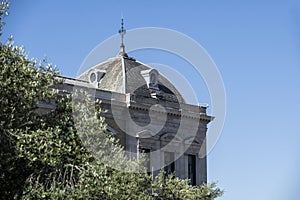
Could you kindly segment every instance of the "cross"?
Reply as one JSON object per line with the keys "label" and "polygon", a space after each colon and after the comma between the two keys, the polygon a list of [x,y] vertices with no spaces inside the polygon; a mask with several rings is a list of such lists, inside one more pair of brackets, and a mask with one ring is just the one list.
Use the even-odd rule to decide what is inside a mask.
{"label": "cross", "polygon": [[123,44],[124,35],[126,34],[126,30],[124,28],[124,21],[122,17],[121,22],[121,29],[119,31],[120,36],[121,34],[121,40],[123,46]]}

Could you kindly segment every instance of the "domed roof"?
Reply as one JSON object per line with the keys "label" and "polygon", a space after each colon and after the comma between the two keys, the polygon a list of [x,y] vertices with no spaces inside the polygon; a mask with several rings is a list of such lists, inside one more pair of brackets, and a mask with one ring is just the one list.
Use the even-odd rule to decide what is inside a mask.
{"label": "domed roof", "polygon": [[142,96],[155,98],[162,99],[175,102],[185,102],[185,101],[174,85],[165,77],[157,72],[158,71],[142,63],[137,61],[133,58],[128,57],[124,50],[121,46],[120,54],[116,57],[108,59],[108,60],[96,65],[85,72],[77,78],[83,80],[90,82],[93,86],[102,90],[106,90],[125,94],[128,93],[133,94],[137,96]]}

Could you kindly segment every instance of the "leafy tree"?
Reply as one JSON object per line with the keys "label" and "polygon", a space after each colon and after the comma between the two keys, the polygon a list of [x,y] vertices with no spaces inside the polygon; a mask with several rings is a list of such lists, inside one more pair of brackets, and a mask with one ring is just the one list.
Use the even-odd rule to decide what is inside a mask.
{"label": "leafy tree", "polygon": [[[114,164],[126,167],[137,172],[143,170],[142,165],[136,161],[130,161],[122,152],[122,148],[115,139],[107,134],[103,118],[99,118],[100,109],[90,112],[88,108],[95,105],[87,98],[81,96],[87,97],[85,93],[78,92],[84,102],[80,101],[73,107],[71,97],[76,98],[76,94],[70,95],[61,95],[52,87],[62,82],[56,77],[57,72],[49,65],[40,64],[37,69],[35,61],[29,61],[22,48],[16,47],[9,43],[0,46],[0,96],[1,100],[0,105],[2,109],[0,116],[1,124],[0,147],[1,162],[0,160],[1,172],[0,180],[1,186],[1,197],[21,199],[77,198],[81,196],[85,199],[97,197],[103,199],[110,199],[117,198],[126,199],[131,195],[145,195],[151,180],[148,176],[138,173],[126,173],[115,170],[97,160],[94,156],[101,157],[101,160],[108,160],[112,154],[118,158]],[[42,102],[54,105],[54,109],[42,116],[38,110],[37,102]],[[76,129],[74,122],[76,116],[86,120],[80,120],[84,129]],[[93,152],[88,151],[84,145],[89,145]],[[80,135],[87,138],[84,142],[80,139]],[[84,115],[77,115],[76,110]]]}
{"label": "leafy tree", "polygon": [[0,106],[1,110],[0,117],[0,154],[1,158],[0,165],[1,168],[0,175],[1,194],[11,197],[16,197],[21,195],[22,190],[21,190],[28,175],[32,172],[30,168],[24,167],[27,162],[26,158],[18,157],[17,145],[18,137],[22,134],[30,130],[37,130],[46,122],[43,122],[43,118],[36,114],[37,102],[42,101],[49,101],[54,94],[50,87],[56,83],[55,74],[52,67],[42,65],[38,68],[35,67],[36,63],[34,60],[30,61],[24,53],[23,49],[12,45],[11,41],[4,45],[0,44]]}
{"label": "leafy tree", "polygon": [[[215,185],[191,186],[188,180],[180,180],[171,176],[164,178],[163,172],[152,181],[150,176],[146,174],[142,164],[145,159],[129,160],[123,153],[123,147],[119,145],[118,141],[107,133],[104,118],[100,117],[101,110],[99,102],[95,102],[86,92],[78,90],[71,94],[66,94],[56,89],[64,80],[60,78],[58,70],[44,60],[40,62],[29,59],[22,48],[13,45],[12,38],[5,44],[0,43],[0,181],[0,198],[5,199],[195,199],[212,200],[223,194]],[[0,4],[1,32],[3,24],[2,19],[7,12],[8,2],[4,1]],[[135,173],[127,173],[123,171],[119,171],[106,164],[105,160],[111,160],[111,155],[115,157],[113,165]],[[45,112],[38,106],[42,103],[52,106],[52,109]]]}
{"label": "leafy tree", "polygon": [[216,184],[214,183],[207,185],[197,186],[193,186],[188,183],[190,182],[188,179],[182,180],[176,177],[175,178],[173,174],[168,175],[170,176],[165,177],[165,173],[166,172],[162,171],[160,173],[155,179],[152,184],[152,188],[158,199],[168,200],[172,200],[177,199],[177,200],[182,199],[197,200],[195,199],[206,200],[211,200],[216,198],[222,195],[224,193],[218,188],[216,188]]}
{"label": "leafy tree", "polygon": [[4,20],[3,22],[4,16],[5,18],[8,14],[8,10],[7,12],[9,6],[9,2],[6,0],[1,2],[0,3],[0,37],[2,34],[2,29],[5,24]]}

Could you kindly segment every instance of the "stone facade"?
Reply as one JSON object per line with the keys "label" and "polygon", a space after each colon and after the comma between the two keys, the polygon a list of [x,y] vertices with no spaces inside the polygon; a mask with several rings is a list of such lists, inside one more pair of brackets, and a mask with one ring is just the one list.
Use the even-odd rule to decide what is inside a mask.
{"label": "stone facade", "polygon": [[186,104],[183,98],[172,83],[163,76],[156,70],[127,56],[127,54],[120,54],[116,57],[108,60],[93,67],[81,75],[77,79],[65,78],[65,83],[58,88],[62,91],[72,92],[74,87],[91,88],[95,89],[95,98],[101,100],[102,106],[107,112],[103,114],[106,120],[108,126],[108,130],[118,138],[128,154],[129,157],[137,157],[143,153],[150,159],[147,165],[148,171],[155,176],[159,170],[164,168],[168,173],[173,172],[180,178],[190,178],[193,185],[199,185],[207,181],[206,137],[207,125],[214,118],[207,115],[205,107]]}

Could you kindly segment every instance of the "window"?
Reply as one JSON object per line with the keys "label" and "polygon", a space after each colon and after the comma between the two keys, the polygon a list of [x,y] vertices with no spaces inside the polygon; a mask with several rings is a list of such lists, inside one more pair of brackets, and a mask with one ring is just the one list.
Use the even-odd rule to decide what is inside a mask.
{"label": "window", "polygon": [[193,185],[196,185],[196,156],[194,155],[188,155],[188,177],[191,181],[192,186]]}
{"label": "window", "polygon": [[166,175],[173,173],[174,173],[175,169],[174,154],[173,152],[164,152],[164,166],[165,164],[164,170],[166,173]]}

